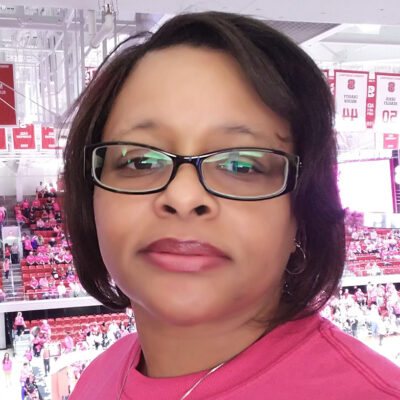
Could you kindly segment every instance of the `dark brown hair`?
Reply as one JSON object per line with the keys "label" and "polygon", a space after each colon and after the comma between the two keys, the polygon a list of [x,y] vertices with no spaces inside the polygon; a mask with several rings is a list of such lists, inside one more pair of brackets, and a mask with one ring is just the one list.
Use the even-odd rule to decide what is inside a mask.
{"label": "dark brown hair", "polygon": [[83,177],[84,146],[101,141],[104,126],[114,102],[126,79],[139,60],[148,52],[182,44],[222,50],[234,57],[265,104],[290,123],[296,152],[301,158],[302,166],[297,188],[291,195],[293,209],[298,225],[297,238],[301,243],[306,255],[305,262],[300,251],[291,256],[286,269],[304,271],[295,275],[286,273],[282,300],[286,305],[284,314],[276,317],[279,324],[297,316],[316,312],[337,289],[343,271],[345,254],[344,225],[344,214],[339,200],[336,182],[336,142],[332,126],[334,115],[331,93],[321,72],[311,58],[289,39],[260,21],[248,17],[227,13],[207,12],[175,16],[152,35],[138,36],[127,41],[104,61],[90,85],[80,96],[71,110],[72,122],[65,152],[65,183],[66,187],[65,208],[68,233],[73,244],[72,251],[79,277],[87,292],[110,308],[119,309],[129,306],[129,299],[113,283],[100,254],[94,219],[93,202],[93,185]]}

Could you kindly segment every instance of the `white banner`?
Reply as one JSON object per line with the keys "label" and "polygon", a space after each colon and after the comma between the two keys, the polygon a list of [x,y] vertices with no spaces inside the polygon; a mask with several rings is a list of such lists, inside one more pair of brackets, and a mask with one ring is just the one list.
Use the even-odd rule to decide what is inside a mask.
{"label": "white banner", "polygon": [[358,132],[366,130],[366,110],[368,87],[368,72],[346,71],[335,70],[335,96],[336,112],[335,127],[340,132]]}
{"label": "white banner", "polygon": [[392,74],[376,73],[376,105],[375,126],[375,130],[379,132],[390,133],[400,133],[400,74]]}

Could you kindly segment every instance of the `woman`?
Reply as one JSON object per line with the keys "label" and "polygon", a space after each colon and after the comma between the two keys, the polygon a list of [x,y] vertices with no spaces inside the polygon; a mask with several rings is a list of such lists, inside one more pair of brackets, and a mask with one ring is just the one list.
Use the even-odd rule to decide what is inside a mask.
{"label": "woman", "polygon": [[64,252],[62,249],[55,255],[54,260],[56,264],[61,264],[65,263],[64,258]]}
{"label": "woman", "polygon": [[45,226],[44,219],[41,219],[44,217],[39,217],[36,222],[36,230],[45,230],[44,227]]}
{"label": "woman", "polygon": [[32,362],[33,353],[31,349],[32,348],[27,348],[24,355],[26,360],[30,364],[31,360]]}
{"label": "woman", "polygon": [[15,242],[14,242],[11,247],[11,263],[14,264],[18,264],[19,262],[19,247],[17,243]]}
{"label": "woman", "polygon": [[33,248],[31,242],[31,240],[28,235],[24,235],[22,241],[23,239],[23,257],[26,258],[32,251],[33,253]]}
{"label": "woman", "polygon": [[35,264],[38,265],[44,265],[44,261],[41,253],[37,253],[35,256]]}
{"label": "woman", "polygon": [[29,286],[34,290],[38,289],[39,285],[39,282],[34,275],[31,275],[31,278],[29,282]]}
{"label": "woman", "polygon": [[43,299],[47,299],[50,297],[50,293],[49,280],[48,280],[46,275],[42,275],[39,280],[39,284],[38,288],[40,289],[41,295]]}
{"label": "woman", "polygon": [[5,276],[5,279],[8,279],[10,270],[10,260],[7,258],[5,258],[3,262],[3,268]]}
{"label": "woman", "polygon": [[32,250],[31,252],[29,252],[26,258],[27,264],[31,266],[31,265],[35,265],[36,263],[36,258]]}
{"label": "woman", "polygon": [[38,246],[43,246],[45,242],[44,239],[42,235],[38,235],[37,238],[37,242]]}
{"label": "woman", "polygon": [[6,387],[11,387],[11,383],[12,365],[12,361],[9,356],[9,353],[5,353],[3,359],[3,370],[5,378],[5,381]]}
{"label": "woman", "polygon": [[26,380],[24,386],[25,390],[25,394],[29,397],[27,397],[28,400],[41,399],[39,400],[43,399],[38,389],[38,386],[36,382],[35,377],[32,373]]}
{"label": "woman", "polygon": [[17,331],[17,336],[19,337],[24,330],[25,330],[26,326],[24,319],[22,315],[22,312],[18,312],[14,322],[15,328]]}
{"label": "woman", "polygon": [[30,205],[29,201],[26,198],[22,203],[22,210],[23,214],[27,219],[29,215]]}
{"label": "woman", "polygon": [[15,217],[17,222],[21,229],[24,224],[28,222],[28,218],[27,218],[23,215],[21,211],[19,211],[16,215]]}
{"label": "woman", "polygon": [[66,332],[66,335],[63,342],[64,347],[64,351],[65,353],[69,353],[73,351],[74,347],[74,341],[70,333],[71,332]]}
{"label": "woman", "polygon": [[65,273],[65,275],[68,279],[69,276],[74,276],[75,274],[74,269],[73,271],[72,265],[68,265],[67,269]]}
{"label": "woman", "polygon": [[10,260],[11,262],[11,251],[10,248],[12,247],[7,244],[5,244],[4,247],[4,256],[5,258]]}
{"label": "woman", "polygon": [[133,306],[138,332],[120,339],[87,367],[70,400],[100,397],[110,399],[265,399],[318,399],[336,399],[349,396],[379,400],[400,397],[399,369],[338,329],[316,313],[336,291],[343,269],[345,250],[343,217],[336,184],[336,147],[332,126],[333,114],[331,96],[323,76],[311,59],[288,39],[257,20],[231,14],[207,13],[175,16],[151,37],[118,51],[106,61],[76,104],[65,154],[66,214],[75,266],[86,290],[108,306],[120,309]]}
{"label": "woman", "polygon": [[22,400],[25,400],[25,385],[26,381],[33,372],[32,369],[28,363],[29,362],[24,362],[22,367],[21,369],[20,376],[21,392],[21,396]]}

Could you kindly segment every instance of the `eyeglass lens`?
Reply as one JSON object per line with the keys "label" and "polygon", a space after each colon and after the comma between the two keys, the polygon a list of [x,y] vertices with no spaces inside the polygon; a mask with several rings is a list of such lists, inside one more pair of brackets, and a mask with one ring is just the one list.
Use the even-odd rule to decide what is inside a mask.
{"label": "eyeglass lens", "polygon": [[[288,169],[288,159],[284,156],[263,150],[241,149],[243,150],[224,151],[207,157],[202,160],[201,170],[205,186],[212,191],[230,196],[247,197],[252,197],[272,195],[281,191],[286,184]],[[131,145],[114,144],[99,147],[94,150],[93,159],[93,168],[95,179],[106,187],[123,191],[139,193],[159,189],[166,185],[173,172],[173,161],[170,156],[148,148]]]}

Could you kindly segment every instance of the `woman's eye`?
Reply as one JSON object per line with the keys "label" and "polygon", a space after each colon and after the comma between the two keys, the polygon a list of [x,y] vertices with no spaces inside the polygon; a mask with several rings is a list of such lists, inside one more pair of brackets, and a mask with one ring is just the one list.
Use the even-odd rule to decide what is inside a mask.
{"label": "woman's eye", "polygon": [[147,170],[152,169],[161,168],[164,166],[165,162],[163,162],[163,160],[147,157],[134,157],[136,158],[132,158],[124,159],[119,161],[118,166],[119,169],[126,168],[134,169],[139,170]]}
{"label": "woman's eye", "polygon": [[236,161],[231,160],[233,161],[227,161],[218,165],[218,168],[221,169],[228,171],[228,172],[244,174],[256,173],[261,172],[252,162],[248,161]]}

